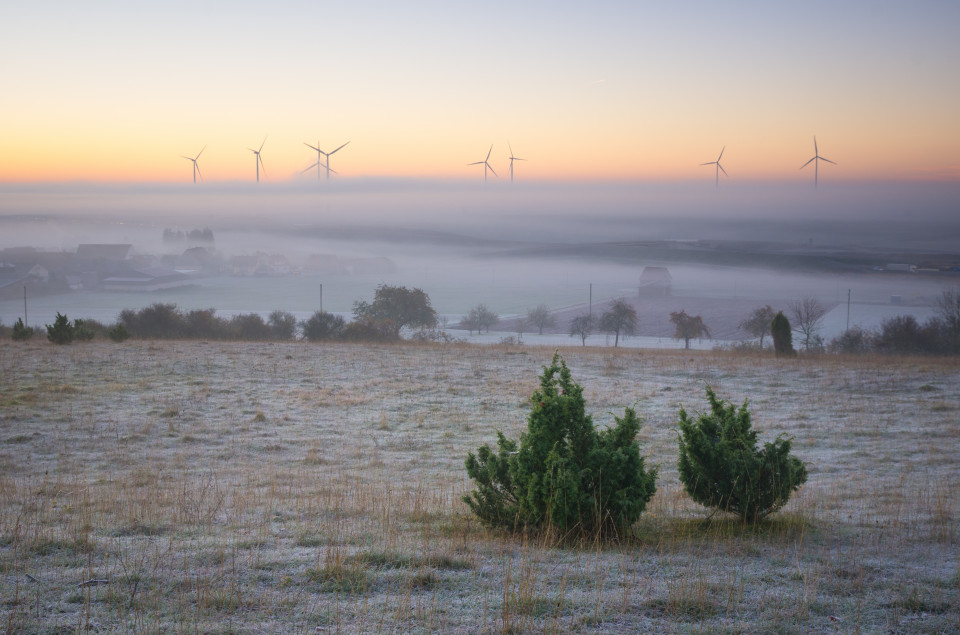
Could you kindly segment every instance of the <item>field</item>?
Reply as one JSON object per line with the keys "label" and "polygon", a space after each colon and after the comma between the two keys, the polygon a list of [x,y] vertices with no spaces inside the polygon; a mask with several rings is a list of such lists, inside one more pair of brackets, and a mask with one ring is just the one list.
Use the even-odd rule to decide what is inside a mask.
{"label": "field", "polygon": [[[940,359],[810,357],[787,361],[747,354],[571,348],[562,352],[599,426],[632,404],[642,416],[641,449],[660,470],[657,493],[630,537],[616,544],[567,543],[497,534],[483,529],[459,499],[470,487],[463,465],[467,452],[494,440],[497,428],[516,438],[524,428],[528,399],[553,349],[525,347],[324,345],[181,342],[104,342],[58,347],[39,341],[19,345],[0,341],[0,613],[5,632],[55,633],[578,632],[693,632],[768,633],[855,632],[939,633],[960,631],[960,362]],[[681,403],[691,412],[705,408],[704,385],[737,404],[748,398],[762,441],[783,433],[794,436],[794,453],[809,465],[810,479],[783,511],[756,527],[711,514],[689,501],[677,480],[675,416]]]}

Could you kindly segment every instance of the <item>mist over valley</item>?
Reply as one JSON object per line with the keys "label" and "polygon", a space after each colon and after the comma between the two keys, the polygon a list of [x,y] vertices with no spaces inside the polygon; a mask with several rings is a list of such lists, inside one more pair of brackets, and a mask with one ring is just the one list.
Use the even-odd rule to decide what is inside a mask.
{"label": "mist over valley", "polygon": [[[320,308],[349,317],[355,301],[370,298],[379,283],[423,288],[449,329],[475,305],[484,304],[501,316],[500,337],[518,329],[511,319],[542,303],[563,319],[616,298],[631,299],[641,319],[635,344],[672,345],[669,312],[682,309],[702,316],[718,341],[748,338],[738,325],[750,310],[768,303],[779,309],[799,297],[814,297],[831,310],[823,326],[826,338],[846,330],[848,290],[851,298],[849,323],[871,328],[888,316],[906,312],[924,320],[935,296],[958,281],[960,230],[956,209],[960,188],[954,184],[830,184],[819,188],[781,183],[713,186],[700,183],[493,184],[492,188],[455,182],[360,180],[308,186],[205,185],[201,187],[112,185],[6,186],[0,192],[0,261],[29,261],[30,247],[48,262],[56,252],[75,253],[80,245],[130,245],[129,255],[69,289],[50,285],[27,295],[30,323],[48,323],[57,312],[111,323],[122,308],[140,308],[156,302],[174,303],[183,309],[216,308],[222,315],[283,309],[303,319]],[[112,268],[177,271],[183,284],[147,291],[107,291],[102,283]],[[643,297],[639,280],[645,267],[667,268],[672,282],[666,297]],[[9,325],[23,314],[22,290],[8,289],[0,301],[0,320]],[[564,322],[553,329],[556,342],[572,343]],[[210,230],[212,243],[189,238],[201,230]]]}

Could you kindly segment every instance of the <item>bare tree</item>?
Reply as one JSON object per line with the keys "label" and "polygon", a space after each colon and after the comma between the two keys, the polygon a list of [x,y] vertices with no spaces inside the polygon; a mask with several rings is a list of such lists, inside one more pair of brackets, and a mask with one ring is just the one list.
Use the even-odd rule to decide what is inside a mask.
{"label": "bare tree", "polygon": [[934,310],[937,317],[941,322],[951,352],[960,352],[960,286],[952,289],[944,290],[941,295],[934,303]]}
{"label": "bare tree", "polygon": [[823,318],[827,310],[813,297],[808,296],[790,303],[789,308],[792,318],[793,330],[803,337],[803,346],[806,351],[819,346],[820,339],[817,333]]}
{"label": "bare tree", "polygon": [[276,339],[285,341],[295,339],[297,321],[294,315],[288,312],[276,310],[270,314],[268,322]]}
{"label": "bare tree", "polygon": [[636,311],[631,304],[622,299],[613,302],[609,310],[604,312],[601,316],[599,322],[599,329],[603,331],[615,333],[615,342],[614,347],[618,346],[619,339],[621,332],[625,335],[634,335],[638,324],[638,320]]}
{"label": "bare tree", "polygon": [[489,328],[499,322],[499,316],[495,313],[487,308],[485,304],[480,304],[471,309],[465,321],[470,329],[475,327],[479,335],[483,331],[489,332]]}
{"label": "bare tree", "polygon": [[593,333],[595,319],[589,314],[583,314],[573,318],[570,324],[570,337],[577,336],[581,338],[582,344],[585,347],[585,340]]}
{"label": "bare tree", "polygon": [[769,304],[765,306],[755,309],[749,316],[740,323],[739,327],[754,337],[760,337],[760,348],[763,348],[764,337],[770,333],[772,321],[775,316],[775,312]]}
{"label": "bare tree", "polygon": [[556,319],[545,304],[541,304],[534,308],[528,310],[527,317],[531,325],[537,327],[539,335],[543,335],[543,328],[551,328],[556,326]]}
{"label": "bare tree", "polygon": [[672,312],[669,320],[677,326],[673,337],[676,339],[683,339],[685,343],[685,349],[689,349],[689,343],[691,339],[705,337],[710,337],[710,333],[700,316],[690,316],[683,309],[679,312]]}
{"label": "bare tree", "polygon": [[340,338],[346,326],[344,319],[340,316],[324,311],[316,311],[311,317],[300,324],[304,339],[311,341],[335,340]]}
{"label": "bare tree", "polygon": [[527,326],[527,317],[520,316],[517,321],[515,330],[517,333],[517,343],[520,344],[522,343],[522,338]]}
{"label": "bare tree", "polygon": [[459,325],[460,328],[467,328],[471,336],[473,332],[476,329],[479,335],[480,330],[476,320],[476,316],[471,313],[465,316],[460,320]]}

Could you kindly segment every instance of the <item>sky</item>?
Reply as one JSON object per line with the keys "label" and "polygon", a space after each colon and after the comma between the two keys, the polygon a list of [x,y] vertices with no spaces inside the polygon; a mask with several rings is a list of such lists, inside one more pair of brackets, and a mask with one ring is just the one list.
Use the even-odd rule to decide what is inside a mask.
{"label": "sky", "polygon": [[198,155],[203,183],[254,181],[254,150],[263,144],[264,183],[305,183],[318,178],[315,169],[304,172],[318,157],[304,142],[328,151],[350,142],[330,160],[336,179],[392,178],[483,180],[483,166],[468,166],[488,155],[500,182],[508,180],[510,150],[525,161],[514,164],[518,181],[713,181],[718,154],[730,181],[811,181],[815,135],[820,155],[837,163],[820,165],[820,182],[907,181],[960,181],[960,37],[960,4],[955,1],[659,2],[354,1],[350,2],[65,2],[37,0],[4,7],[0,24],[0,184],[191,182],[193,164],[182,157]]}

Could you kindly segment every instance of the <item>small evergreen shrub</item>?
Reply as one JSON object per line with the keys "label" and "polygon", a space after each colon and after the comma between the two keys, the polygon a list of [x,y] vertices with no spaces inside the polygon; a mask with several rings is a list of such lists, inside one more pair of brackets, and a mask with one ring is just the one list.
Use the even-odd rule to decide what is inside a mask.
{"label": "small evergreen shrub", "polygon": [[79,341],[89,341],[95,338],[97,330],[101,330],[103,326],[94,320],[89,320],[76,319],[73,324],[74,340]]}
{"label": "small evergreen shrub", "polygon": [[771,323],[771,335],[774,342],[774,348],[777,357],[791,357],[796,356],[796,352],[793,347],[792,342],[792,329],[789,320],[781,311],[776,314]]}
{"label": "small evergreen shrub", "polygon": [[637,520],[655,491],[656,468],[645,469],[636,437],[641,423],[633,409],[628,408],[613,428],[597,431],[585,409],[581,386],[572,381],[570,372],[559,354],[555,354],[550,367],[545,367],[540,379],[540,388],[532,396],[527,431],[517,443],[498,432],[498,446],[496,452],[486,444],[467,456],[466,469],[477,488],[464,501],[482,522],[492,528],[554,530],[567,535],[571,533],[613,535],[621,534]]}
{"label": "small evergreen shrub", "polygon": [[75,337],[75,327],[70,322],[66,316],[58,312],[53,325],[46,325],[48,340],[56,344],[63,345],[72,343]]}
{"label": "small evergreen shrub", "polygon": [[772,443],[766,443],[762,450],[757,449],[757,433],[751,429],[750,415],[746,402],[738,409],[728,402],[719,399],[711,388],[706,387],[711,412],[700,414],[696,420],[690,418],[681,406],[678,468],[680,479],[689,495],[699,504],[735,514],[750,522],[759,520],[783,507],[791,496],[807,479],[806,466],[797,458],[790,455],[791,443],[789,438],[779,437]]}
{"label": "small evergreen shrub", "polygon": [[122,323],[118,323],[108,331],[108,335],[112,342],[121,343],[128,339],[130,335],[129,333]]}
{"label": "small evergreen shrub", "polygon": [[22,318],[19,318],[12,328],[12,339],[15,341],[26,341],[32,338],[35,333],[35,329],[32,327],[25,326]]}

